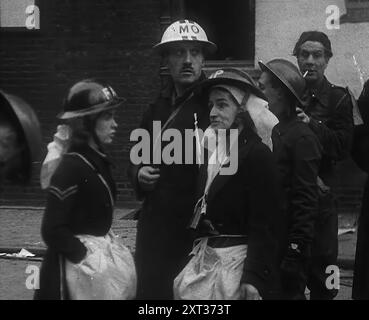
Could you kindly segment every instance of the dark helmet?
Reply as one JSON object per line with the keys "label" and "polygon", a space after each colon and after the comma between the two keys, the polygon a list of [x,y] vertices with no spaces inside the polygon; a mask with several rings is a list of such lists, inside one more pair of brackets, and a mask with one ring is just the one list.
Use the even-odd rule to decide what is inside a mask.
{"label": "dark helmet", "polygon": [[118,96],[111,86],[102,83],[102,82],[91,79],[87,79],[78,82],[70,88],[64,101],[63,110],[57,117],[60,119],[68,119],[90,115],[115,108],[120,106],[125,100],[124,98]]}
{"label": "dark helmet", "polygon": [[259,65],[262,71],[270,72],[273,75],[289,90],[298,101],[300,105],[305,106],[305,103],[301,99],[305,91],[306,87],[306,83],[298,68],[294,64],[287,60],[283,59],[274,59],[265,64],[259,60]]}
{"label": "dark helmet", "polygon": [[245,90],[249,90],[257,96],[265,100],[267,100],[265,96],[258,87],[250,75],[243,71],[237,69],[231,68],[222,68],[224,69],[219,69],[212,73],[209,78],[203,81],[199,84],[199,88],[208,89],[213,86],[222,84],[234,86]]}
{"label": "dark helmet", "polygon": [[42,139],[39,121],[33,109],[22,99],[16,96],[0,91],[0,99],[1,109],[5,111],[9,116],[17,121],[17,126],[21,128],[23,137],[26,144],[26,153],[24,161],[24,168],[22,168],[22,174],[24,174],[24,179],[29,179],[31,174],[32,163],[38,160],[41,153]]}

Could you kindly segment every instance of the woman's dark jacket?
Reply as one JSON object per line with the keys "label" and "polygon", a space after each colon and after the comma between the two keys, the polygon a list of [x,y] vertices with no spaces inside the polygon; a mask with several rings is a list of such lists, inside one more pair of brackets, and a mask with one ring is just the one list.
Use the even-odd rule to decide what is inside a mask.
{"label": "woman's dark jacket", "polygon": [[[205,220],[210,221],[215,230],[221,234],[228,235],[246,235],[248,247],[241,282],[251,284],[256,287],[263,298],[268,298],[274,293],[277,269],[277,255],[280,243],[280,224],[283,220],[280,199],[280,188],[277,178],[277,169],[272,152],[261,140],[256,133],[242,131],[238,138],[238,171],[233,175],[216,175],[208,191],[207,200],[207,212],[200,223],[197,236],[206,236],[206,230],[203,226]],[[207,177],[207,165],[203,165],[200,170],[198,199],[203,195]]]}
{"label": "woman's dark jacket", "polygon": [[[80,262],[85,256],[86,248],[75,235],[87,234],[97,236],[103,236],[107,234],[112,224],[113,210],[116,194],[116,188],[110,170],[110,163],[106,155],[86,146],[71,149],[63,158],[52,178],[48,192],[47,203],[41,229],[42,236],[48,248],[42,264],[40,275],[40,289],[35,292],[35,299],[60,299],[60,263],[59,256],[69,260],[74,263]],[[68,297],[67,293],[63,298]]]}

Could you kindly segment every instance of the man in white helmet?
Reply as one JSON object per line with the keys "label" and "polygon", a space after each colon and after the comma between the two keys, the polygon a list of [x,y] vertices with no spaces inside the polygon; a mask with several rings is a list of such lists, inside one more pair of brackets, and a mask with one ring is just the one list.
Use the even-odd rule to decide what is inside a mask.
{"label": "man in white helmet", "polygon": [[[151,158],[151,162],[137,165],[131,164],[129,171],[129,175],[139,199],[144,200],[137,227],[136,254],[136,263],[138,280],[137,299],[173,299],[173,281],[175,277],[186,264],[192,245],[191,237],[187,228],[195,203],[195,190],[198,167],[196,163],[184,165],[186,150],[182,142],[182,164],[166,164],[154,165]],[[195,116],[199,128],[205,130],[209,124],[209,111],[206,103],[202,97],[193,94],[193,90],[199,82],[205,78],[202,69],[205,55],[216,50],[216,45],[208,40],[204,31],[197,23],[187,20],[181,20],[173,23],[165,30],[160,43],[154,46],[154,50],[160,55],[171,76],[171,84],[147,110],[139,127],[146,130],[150,133],[151,143],[155,145],[156,138],[153,134],[153,121],[161,121],[162,131],[169,128],[179,130],[183,139],[186,129],[195,129]],[[167,143],[161,142],[160,153]],[[149,150],[153,150],[152,144]]]}

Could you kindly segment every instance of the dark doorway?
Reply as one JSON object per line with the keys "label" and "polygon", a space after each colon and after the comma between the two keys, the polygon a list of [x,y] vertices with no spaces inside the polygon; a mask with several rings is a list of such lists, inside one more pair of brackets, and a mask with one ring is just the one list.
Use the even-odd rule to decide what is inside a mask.
{"label": "dark doorway", "polygon": [[207,34],[209,39],[218,45],[218,51],[207,60],[224,60],[228,61],[241,60],[254,60],[255,30],[255,17],[254,0],[229,0],[225,1],[203,0],[184,0],[183,7],[182,18],[193,20],[201,25]]}

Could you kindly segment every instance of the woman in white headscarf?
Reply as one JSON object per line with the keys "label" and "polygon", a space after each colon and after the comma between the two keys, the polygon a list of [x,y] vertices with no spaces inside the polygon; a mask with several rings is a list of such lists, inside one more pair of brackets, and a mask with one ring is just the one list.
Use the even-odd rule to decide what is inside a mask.
{"label": "woman in white headscarf", "polygon": [[267,103],[262,93],[258,90],[253,81],[246,73],[235,69],[223,69],[215,72],[201,86],[209,98],[210,118],[211,125],[205,133],[203,141],[209,155],[205,157],[205,164],[201,165],[198,189],[198,200],[190,227],[195,230],[196,238],[192,252],[193,257],[174,282],[174,290],[176,299],[243,299],[258,300],[272,298],[276,277],[277,254],[279,242],[278,223],[280,215],[279,187],[277,181],[277,170],[272,153],[269,147],[271,131],[276,122],[275,118],[267,109]]}

